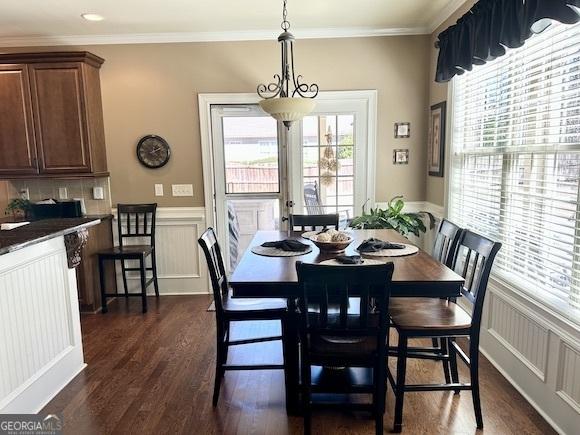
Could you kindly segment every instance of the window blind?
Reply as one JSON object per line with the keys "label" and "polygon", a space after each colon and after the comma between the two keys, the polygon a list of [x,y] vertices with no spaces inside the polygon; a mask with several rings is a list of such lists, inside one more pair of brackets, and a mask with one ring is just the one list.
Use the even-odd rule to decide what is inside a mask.
{"label": "window blind", "polygon": [[559,307],[571,308],[576,317],[580,306],[580,25],[553,24],[549,29],[529,39],[522,48],[511,50],[503,57],[474,69],[454,79],[452,147],[449,192],[449,216],[457,223],[503,243],[495,268],[496,277]]}

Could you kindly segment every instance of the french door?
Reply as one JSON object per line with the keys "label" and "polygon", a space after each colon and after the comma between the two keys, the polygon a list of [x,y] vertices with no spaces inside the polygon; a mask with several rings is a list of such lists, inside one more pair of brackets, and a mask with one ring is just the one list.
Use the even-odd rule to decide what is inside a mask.
{"label": "french door", "polygon": [[373,91],[323,93],[318,99],[316,110],[288,130],[260,109],[256,103],[229,105],[210,105],[212,162],[215,223],[227,267],[232,271],[257,230],[284,230],[289,213],[306,214],[339,213],[343,225],[358,213],[366,200],[374,198],[374,138],[374,125],[371,114],[376,107],[376,99],[360,93]]}

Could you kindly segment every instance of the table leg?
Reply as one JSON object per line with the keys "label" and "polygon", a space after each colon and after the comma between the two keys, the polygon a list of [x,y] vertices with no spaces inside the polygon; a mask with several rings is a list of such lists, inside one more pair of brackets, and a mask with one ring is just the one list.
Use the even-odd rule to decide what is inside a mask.
{"label": "table leg", "polygon": [[298,316],[296,310],[296,305],[294,297],[288,297],[288,317],[286,327],[284,332],[286,335],[284,342],[285,347],[284,352],[286,360],[285,380],[286,400],[286,406],[287,414],[292,415],[299,414],[301,409],[300,402],[300,368],[298,330]]}

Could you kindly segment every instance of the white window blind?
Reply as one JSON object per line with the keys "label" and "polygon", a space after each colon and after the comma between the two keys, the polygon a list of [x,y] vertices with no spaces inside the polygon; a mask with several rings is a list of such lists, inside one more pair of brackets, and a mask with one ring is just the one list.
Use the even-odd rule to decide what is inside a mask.
{"label": "white window blind", "polygon": [[529,39],[522,48],[507,51],[506,55],[454,79],[452,152],[450,166],[449,217],[459,224],[503,243],[494,268],[496,277],[519,289],[536,294],[543,301],[578,315],[580,306],[580,26],[555,24],[543,32]]}

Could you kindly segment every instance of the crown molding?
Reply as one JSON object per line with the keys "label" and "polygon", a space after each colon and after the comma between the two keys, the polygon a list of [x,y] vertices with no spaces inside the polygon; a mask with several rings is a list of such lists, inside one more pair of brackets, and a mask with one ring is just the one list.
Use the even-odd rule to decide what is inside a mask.
{"label": "crown molding", "polygon": [[[182,43],[195,42],[251,41],[264,40],[275,40],[278,34],[277,30],[258,30],[254,31],[206,32],[147,33],[104,35],[84,35],[48,36],[0,37],[0,47],[21,47],[60,46],[69,45],[74,46],[124,44]],[[415,27],[413,28],[387,28],[381,29],[361,28],[296,29],[292,32],[300,39],[347,38],[370,37],[405,35],[422,35],[432,33],[428,27]]]}
{"label": "crown molding", "polygon": [[434,17],[429,26],[429,32],[427,33],[432,33],[442,24],[468,0],[451,0],[445,7],[441,9],[439,13]]}

